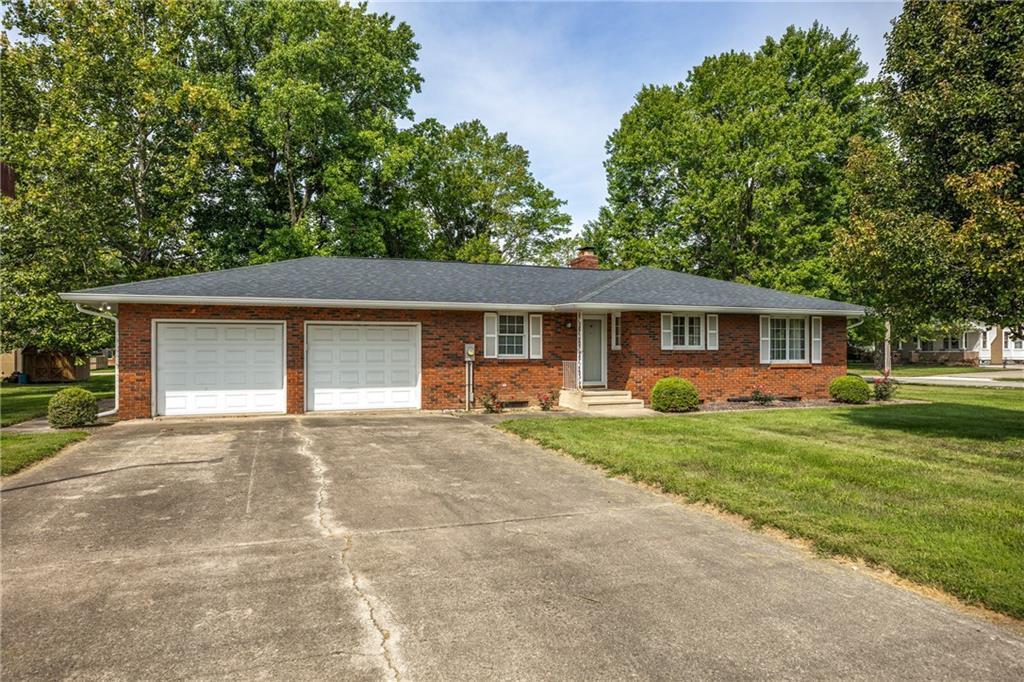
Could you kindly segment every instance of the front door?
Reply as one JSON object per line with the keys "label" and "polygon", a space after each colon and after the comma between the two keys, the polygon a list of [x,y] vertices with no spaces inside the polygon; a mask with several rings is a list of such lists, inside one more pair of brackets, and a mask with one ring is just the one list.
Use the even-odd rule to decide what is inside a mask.
{"label": "front door", "polygon": [[605,384],[604,373],[604,320],[597,318],[585,318],[583,322],[583,385],[601,385]]}

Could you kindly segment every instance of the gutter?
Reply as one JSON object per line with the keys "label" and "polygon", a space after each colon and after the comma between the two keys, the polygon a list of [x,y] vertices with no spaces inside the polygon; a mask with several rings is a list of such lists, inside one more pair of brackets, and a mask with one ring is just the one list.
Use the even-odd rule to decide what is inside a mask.
{"label": "gutter", "polygon": [[[75,307],[79,312],[113,321],[115,329],[115,354],[116,359],[115,370],[115,387],[114,405],[112,409],[97,414],[97,417],[104,417],[113,415],[117,413],[119,405],[119,371],[121,359],[119,345],[119,321],[117,317],[109,312],[87,308],[80,303],[75,303]],[[109,304],[107,308],[109,311]]]}
{"label": "gutter", "polygon": [[68,292],[59,294],[62,299],[78,303],[93,303],[105,305],[112,303],[174,305],[215,305],[381,309],[469,310],[489,311],[583,312],[628,311],[670,312],[676,311],[748,314],[780,314],[861,317],[866,312],[856,310],[740,307],[596,303],[583,301],[558,304],[489,303],[438,301],[398,301],[355,299],[264,298],[250,297],[212,297]]}

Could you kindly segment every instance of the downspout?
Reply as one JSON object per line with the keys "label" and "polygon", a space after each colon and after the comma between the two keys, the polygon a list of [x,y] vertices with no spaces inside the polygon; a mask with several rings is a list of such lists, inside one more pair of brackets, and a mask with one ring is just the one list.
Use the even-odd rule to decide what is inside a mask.
{"label": "downspout", "polygon": [[97,414],[97,417],[104,417],[113,415],[117,413],[119,404],[119,371],[121,359],[119,345],[119,322],[117,316],[109,312],[87,308],[79,303],[75,303],[75,307],[78,312],[114,321],[115,331],[115,342],[114,346],[115,350],[115,386],[114,407],[110,410],[105,411]]}

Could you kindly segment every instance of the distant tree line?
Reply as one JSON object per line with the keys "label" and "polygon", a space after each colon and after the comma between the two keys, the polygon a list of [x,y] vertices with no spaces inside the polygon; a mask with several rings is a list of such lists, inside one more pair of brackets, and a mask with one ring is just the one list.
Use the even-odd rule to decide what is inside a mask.
{"label": "distant tree line", "polygon": [[[493,262],[560,262],[573,243],[563,202],[531,175],[527,151],[475,120],[448,127],[433,119],[416,121],[409,101],[424,85],[415,65],[419,48],[409,26],[359,5],[273,0],[168,3],[151,0],[19,0],[9,4],[4,23],[18,41],[1,38],[0,157],[18,172],[17,198],[2,200],[0,323],[4,348],[32,345],[80,354],[109,343],[109,330],[56,299],[61,290],[316,254],[405,257]],[[645,85],[607,142],[608,201],[580,237],[596,246],[605,267],[651,265],[869,305],[905,335],[920,327],[978,320],[1024,332],[1024,2],[939,3],[911,0],[892,24],[880,78],[871,81],[852,34],[835,34],[819,24],[767,38],[759,50],[709,56],[676,85]]]}

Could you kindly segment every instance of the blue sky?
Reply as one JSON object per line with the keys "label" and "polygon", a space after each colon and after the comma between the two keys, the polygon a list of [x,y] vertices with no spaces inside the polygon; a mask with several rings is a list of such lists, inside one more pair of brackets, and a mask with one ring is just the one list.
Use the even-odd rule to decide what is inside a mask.
{"label": "blue sky", "polygon": [[513,142],[529,150],[534,175],[566,202],[576,230],[595,215],[605,198],[604,143],[644,83],[676,83],[707,56],[730,50],[755,51],[767,35],[780,35],[788,25],[807,26],[816,19],[838,33],[849,29],[857,38],[864,59],[875,75],[884,52],[884,35],[901,6],[897,3],[471,3],[413,3],[373,2],[373,10],[388,12],[411,25],[421,46],[419,68],[425,80],[422,92],[412,100],[417,120],[432,116],[447,124],[478,118],[493,132],[506,131]]}

